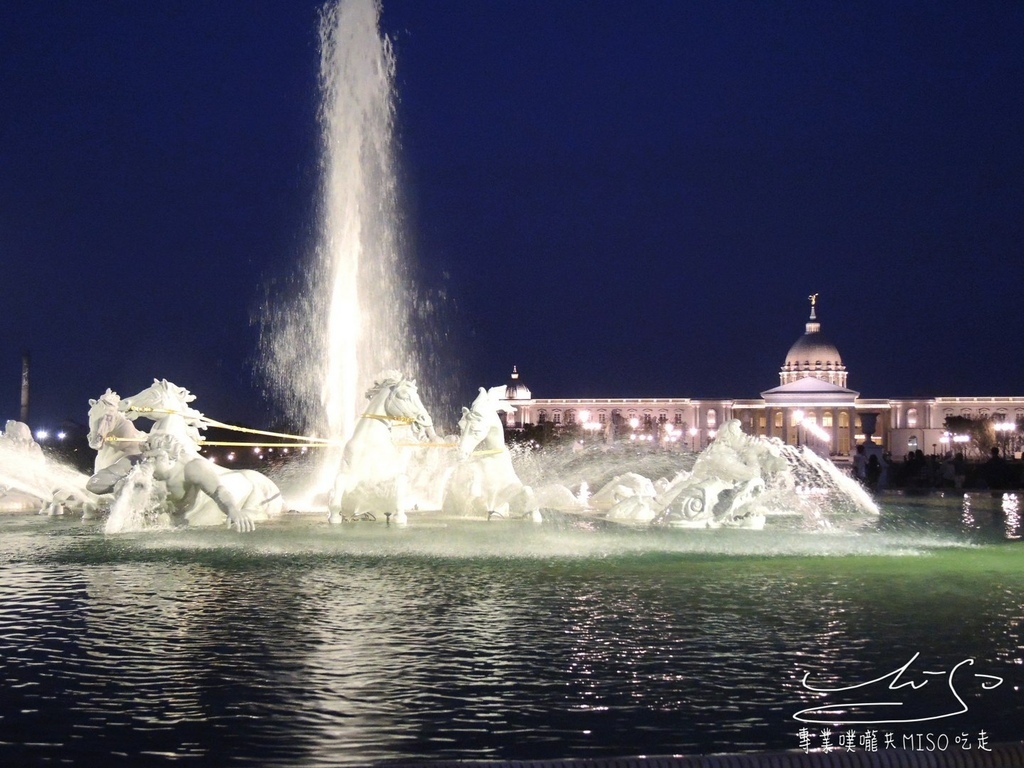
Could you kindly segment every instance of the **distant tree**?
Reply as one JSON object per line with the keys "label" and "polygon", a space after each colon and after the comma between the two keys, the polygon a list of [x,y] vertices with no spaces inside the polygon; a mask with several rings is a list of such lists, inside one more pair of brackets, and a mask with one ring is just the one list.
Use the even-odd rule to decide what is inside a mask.
{"label": "distant tree", "polygon": [[506,443],[512,444],[533,442],[540,446],[551,444],[554,440],[556,432],[555,426],[552,422],[546,421],[535,424],[527,424],[522,429],[516,430],[506,430],[505,435]]}
{"label": "distant tree", "polygon": [[965,457],[972,458],[987,457],[992,447],[997,443],[993,420],[989,417],[950,416],[945,419],[944,427],[954,435],[960,434],[967,435],[970,439],[964,450]]}

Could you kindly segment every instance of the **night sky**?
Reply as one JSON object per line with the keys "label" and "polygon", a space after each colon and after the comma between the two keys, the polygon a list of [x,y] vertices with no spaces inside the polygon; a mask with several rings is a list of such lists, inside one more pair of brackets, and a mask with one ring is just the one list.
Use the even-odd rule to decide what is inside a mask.
{"label": "night sky", "polygon": [[[841,2],[384,0],[381,24],[396,50],[403,242],[423,293],[447,297],[437,316],[467,392],[505,382],[514,363],[537,397],[753,397],[778,383],[778,369],[807,319],[809,293],[819,293],[819,319],[849,368],[849,386],[864,396],[1024,395],[1022,259],[1024,224],[1024,4],[1017,2]],[[308,260],[316,242],[319,167],[317,3],[303,0],[133,3],[7,1],[0,11],[0,419],[18,418],[22,351],[31,351],[32,426],[86,418],[87,401],[110,387],[127,396],[163,376],[197,393],[196,407],[216,419],[268,426],[276,410],[259,395],[255,314],[270,290]]]}

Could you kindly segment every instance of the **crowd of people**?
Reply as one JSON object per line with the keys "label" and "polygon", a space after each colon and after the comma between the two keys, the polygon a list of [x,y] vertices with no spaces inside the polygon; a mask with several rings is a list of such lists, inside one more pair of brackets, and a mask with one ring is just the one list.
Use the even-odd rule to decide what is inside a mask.
{"label": "crowd of people", "polygon": [[997,447],[991,447],[987,460],[980,462],[968,461],[962,452],[948,453],[943,456],[927,455],[920,449],[909,453],[901,460],[894,460],[890,455],[877,451],[867,452],[864,445],[858,445],[853,460],[853,475],[868,488],[875,491],[894,489],[923,491],[937,489],[992,490],[1014,490],[1024,487],[1024,462],[1006,459]]}

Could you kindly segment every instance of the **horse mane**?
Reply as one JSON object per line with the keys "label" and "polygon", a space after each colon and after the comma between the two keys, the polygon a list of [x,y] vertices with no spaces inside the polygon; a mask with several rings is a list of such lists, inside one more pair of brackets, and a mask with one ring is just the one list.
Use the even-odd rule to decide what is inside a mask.
{"label": "horse mane", "polygon": [[159,379],[154,378],[153,382],[153,386],[181,399],[182,403],[189,403],[195,400],[197,397],[185,388],[172,383],[166,379]]}
{"label": "horse mane", "polygon": [[370,389],[365,394],[366,399],[371,400],[384,389],[392,389],[405,381],[415,387],[415,381],[405,378],[403,374],[396,370],[391,369],[380,372],[375,378],[374,382]]}
{"label": "horse mane", "polygon": [[100,404],[106,405],[118,409],[120,402],[120,396],[110,388],[108,388],[105,393],[96,399],[90,399],[89,402],[90,408]]}

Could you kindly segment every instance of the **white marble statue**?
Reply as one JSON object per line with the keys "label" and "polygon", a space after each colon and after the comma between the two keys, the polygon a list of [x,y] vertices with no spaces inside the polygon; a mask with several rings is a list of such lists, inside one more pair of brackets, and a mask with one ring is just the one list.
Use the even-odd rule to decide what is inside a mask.
{"label": "white marble statue", "polygon": [[651,480],[637,473],[629,472],[615,477],[589,498],[589,507],[603,512],[608,519],[619,521],[650,522],[656,515],[655,502],[659,492]]}
{"label": "white marble statue", "polygon": [[162,503],[174,522],[185,522],[191,525],[216,525],[225,523],[241,532],[254,530],[256,519],[266,519],[265,498],[240,472],[220,472],[216,464],[200,456],[176,436],[167,432],[152,435],[146,445],[144,462],[152,462],[152,478],[163,484]]}
{"label": "white marble statue", "polygon": [[97,399],[90,399],[88,417],[89,430],[87,438],[89,446],[97,451],[93,473],[87,484],[87,489],[98,494],[109,494],[128,474],[133,466],[141,457],[144,443],[148,438],[148,434],[138,429],[121,408],[121,399],[117,393],[109,389]]}
{"label": "white marble statue", "polygon": [[8,420],[0,436],[0,512],[38,512],[54,516],[68,514],[86,514],[95,508],[96,499],[85,487],[85,476],[70,467],[48,458],[35,440],[28,425],[17,420]]}
{"label": "white marble statue", "polygon": [[458,516],[489,517],[529,517],[539,522],[540,516],[537,499],[531,488],[523,484],[514,469],[510,453],[504,442],[504,425],[500,414],[514,411],[513,407],[503,400],[505,386],[488,389],[481,387],[470,408],[463,408],[459,424],[460,434],[457,452],[459,462],[448,481],[442,507],[444,513]]}
{"label": "white marble statue", "polygon": [[6,446],[21,452],[27,456],[35,457],[40,462],[44,461],[41,447],[34,440],[30,427],[25,423],[14,420],[8,420],[3,431],[0,435],[0,440]]}
{"label": "white marble statue", "polygon": [[[90,400],[90,444],[98,450],[95,471],[87,486],[93,493],[114,495],[113,505],[130,495],[134,503],[140,503],[138,485],[126,489],[125,482],[140,462],[147,463],[153,490],[148,502],[152,512],[161,509],[169,514],[172,521],[196,525],[220,525],[225,523],[242,531],[252,530],[253,522],[278,516],[284,510],[280,489],[268,478],[255,470],[234,470],[220,466],[200,455],[199,449],[204,416],[189,405],[195,398],[188,390],[156,378],[150,387],[130,397],[120,398],[110,390],[97,400]],[[155,422],[148,434],[135,427],[131,422],[141,416]],[[120,523],[114,520],[108,524],[120,529]]]}
{"label": "white marble statue", "polygon": [[788,464],[775,442],[744,435],[738,420],[729,420],[719,430],[715,439],[699,456],[691,472],[678,474],[653,502],[658,512],[652,521],[656,523],[686,527],[737,527],[762,528],[766,518],[754,500],[765,490],[767,481],[788,469]]}
{"label": "white marble statue", "polygon": [[[418,485],[410,482],[410,475],[416,471],[413,460],[417,453],[419,443],[439,444],[432,420],[420,399],[415,380],[406,378],[398,371],[385,371],[378,375],[373,385],[366,393],[368,403],[343,450],[341,462],[328,502],[330,523],[341,523],[344,519],[380,515],[389,516],[391,523],[405,524],[408,510],[421,506],[421,494],[440,497],[440,491],[419,490]],[[443,477],[435,477],[434,483],[443,487]]]}
{"label": "white marble statue", "polygon": [[135,395],[121,399],[119,407],[129,420],[135,421],[140,418],[145,418],[155,422],[149,434],[166,433],[174,435],[193,450],[198,450],[202,437],[201,430],[206,428],[203,414],[188,405],[197,398],[186,389],[178,386],[165,379],[154,379],[153,384]]}
{"label": "white marble statue", "polygon": [[51,490],[46,475],[46,462],[41,448],[33,439],[30,428],[22,422],[9,419],[0,434],[0,511],[11,511],[18,512],[37,511],[45,507]]}

